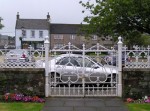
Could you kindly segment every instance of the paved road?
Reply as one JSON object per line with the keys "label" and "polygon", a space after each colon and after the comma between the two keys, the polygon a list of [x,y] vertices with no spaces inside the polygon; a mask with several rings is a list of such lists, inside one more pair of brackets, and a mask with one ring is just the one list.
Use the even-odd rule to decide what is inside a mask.
{"label": "paved road", "polygon": [[96,97],[94,98],[48,98],[47,97],[46,102],[42,110],[43,111],[129,111],[125,105],[124,104],[121,98],[113,97]]}

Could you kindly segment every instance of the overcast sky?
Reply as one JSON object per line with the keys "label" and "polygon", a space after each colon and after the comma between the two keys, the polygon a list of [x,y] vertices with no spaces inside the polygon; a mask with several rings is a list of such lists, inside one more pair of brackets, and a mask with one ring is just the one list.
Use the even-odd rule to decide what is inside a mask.
{"label": "overcast sky", "polygon": [[[0,0],[0,17],[4,18],[3,19],[2,23],[5,27],[1,30],[0,29],[0,34],[9,35],[15,35],[15,31],[16,17],[17,12],[19,12],[20,16],[20,18],[41,19],[46,19],[46,16],[49,11],[51,18],[51,22],[54,23],[61,23],[76,24],[80,24],[83,20],[83,16],[84,18],[85,14],[82,14],[82,10],[84,9],[79,3],[80,0]],[[81,0],[84,1],[89,1],[87,0]]]}

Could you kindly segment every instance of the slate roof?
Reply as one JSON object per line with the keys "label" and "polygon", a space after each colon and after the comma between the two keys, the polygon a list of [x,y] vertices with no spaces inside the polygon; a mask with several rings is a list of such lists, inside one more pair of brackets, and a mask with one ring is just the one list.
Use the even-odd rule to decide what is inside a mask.
{"label": "slate roof", "polygon": [[49,21],[48,23],[47,19],[20,19],[16,20],[16,29],[21,29],[22,27],[26,29],[49,29]]}
{"label": "slate roof", "polygon": [[50,26],[50,33],[53,34],[80,34],[81,32],[81,24],[57,24],[51,23]]}
{"label": "slate roof", "polygon": [[64,24],[54,23],[50,23],[46,20],[48,19],[19,19],[17,20],[16,21],[16,29],[22,29],[20,28],[31,29],[43,29],[50,30],[50,33],[53,34],[82,34],[81,30],[82,26],[81,24]]}

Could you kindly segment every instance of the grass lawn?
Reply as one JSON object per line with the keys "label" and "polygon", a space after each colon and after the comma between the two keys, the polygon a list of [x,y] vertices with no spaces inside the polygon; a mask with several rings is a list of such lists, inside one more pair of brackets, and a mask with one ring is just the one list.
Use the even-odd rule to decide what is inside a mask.
{"label": "grass lawn", "polygon": [[127,104],[127,105],[129,109],[129,111],[150,111],[150,104],[145,104],[147,103],[143,104],[131,103]]}
{"label": "grass lawn", "polygon": [[0,111],[40,111],[42,108],[44,104],[45,103],[23,103],[19,102],[5,103],[0,102]]}

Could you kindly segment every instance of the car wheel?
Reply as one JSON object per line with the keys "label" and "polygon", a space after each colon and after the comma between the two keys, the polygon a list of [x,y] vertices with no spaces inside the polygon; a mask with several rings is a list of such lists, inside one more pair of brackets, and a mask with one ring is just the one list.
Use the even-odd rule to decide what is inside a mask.
{"label": "car wheel", "polygon": [[[111,74],[107,77],[107,78],[106,82],[108,83],[104,85],[111,87],[115,87],[116,85],[117,77],[116,79],[116,74]],[[112,75],[112,77],[110,76]]]}

